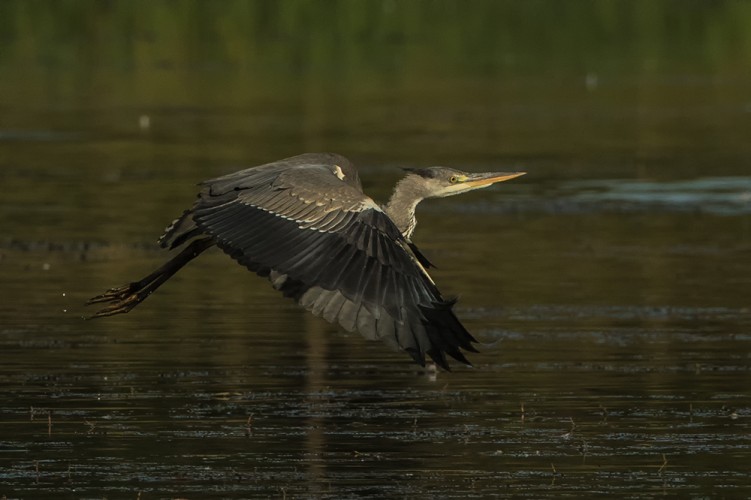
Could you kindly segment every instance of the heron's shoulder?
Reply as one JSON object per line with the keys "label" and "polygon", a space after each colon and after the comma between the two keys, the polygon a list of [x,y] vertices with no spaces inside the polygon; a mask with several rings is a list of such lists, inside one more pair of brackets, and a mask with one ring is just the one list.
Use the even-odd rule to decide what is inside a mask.
{"label": "heron's shoulder", "polygon": [[239,190],[274,184],[278,185],[286,183],[293,185],[311,183],[320,185],[336,179],[360,189],[360,182],[356,170],[350,161],[341,155],[334,153],[306,153],[299,155],[244,169],[218,177],[206,180],[200,183],[201,187],[212,195],[220,195],[233,190]]}
{"label": "heron's shoulder", "polygon": [[315,186],[322,186],[327,185],[338,187],[342,184],[349,185],[362,193],[361,182],[356,168],[346,157],[333,153],[309,153],[293,158],[289,168],[285,168],[279,177],[280,182],[288,182],[294,185]]}

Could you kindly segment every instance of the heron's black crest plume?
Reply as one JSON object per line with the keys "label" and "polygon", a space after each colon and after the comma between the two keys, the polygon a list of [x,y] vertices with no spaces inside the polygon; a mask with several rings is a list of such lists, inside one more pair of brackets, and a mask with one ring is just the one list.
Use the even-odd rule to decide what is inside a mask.
{"label": "heron's black crest plume", "polygon": [[406,167],[402,169],[403,171],[417,175],[424,178],[435,178],[439,176],[439,172],[433,168],[410,168]]}

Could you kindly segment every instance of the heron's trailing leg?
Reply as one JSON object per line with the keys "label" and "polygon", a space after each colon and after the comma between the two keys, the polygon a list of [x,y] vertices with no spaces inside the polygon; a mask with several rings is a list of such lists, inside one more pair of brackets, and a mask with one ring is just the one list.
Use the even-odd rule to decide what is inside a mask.
{"label": "heron's trailing leg", "polygon": [[169,261],[159,268],[141,280],[108,290],[104,293],[94,297],[87,301],[87,305],[99,303],[111,303],[90,317],[92,318],[103,317],[128,312],[145,299],[186,264],[214,244],[213,240],[205,238],[195,240]]}

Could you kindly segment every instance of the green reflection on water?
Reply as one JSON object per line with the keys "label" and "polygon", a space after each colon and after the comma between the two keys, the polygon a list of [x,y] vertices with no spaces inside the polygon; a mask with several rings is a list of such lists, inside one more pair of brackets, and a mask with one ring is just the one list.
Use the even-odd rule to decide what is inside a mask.
{"label": "green reflection on water", "polygon": [[149,139],[167,142],[189,139],[196,144],[193,155],[211,147],[214,160],[251,162],[314,149],[336,149],[373,160],[479,162],[520,159],[541,162],[545,175],[562,174],[542,158],[561,158],[577,176],[593,169],[615,171],[613,155],[648,164],[672,155],[685,161],[670,174],[700,174],[695,154],[715,155],[717,169],[729,173],[738,159],[735,147],[745,151],[751,57],[751,5],[741,2],[654,2],[459,1],[451,2],[62,2],[32,3],[19,1],[2,3],[0,104],[4,107],[0,128],[17,129],[67,131],[132,140],[139,114],[150,114],[154,128]]}

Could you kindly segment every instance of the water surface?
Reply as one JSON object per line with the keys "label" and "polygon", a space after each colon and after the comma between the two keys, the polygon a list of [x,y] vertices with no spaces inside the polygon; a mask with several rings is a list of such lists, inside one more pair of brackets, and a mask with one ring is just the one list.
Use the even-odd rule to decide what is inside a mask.
{"label": "water surface", "polygon": [[[744,497],[750,494],[751,238],[750,6],[738,1],[676,7],[672,2],[478,2],[381,2],[285,3],[57,2],[41,7],[18,1],[0,4],[0,184],[4,188],[0,206],[0,347],[0,494],[12,498],[205,498],[594,497]],[[346,333],[300,310],[218,251],[206,252],[129,315],[85,322],[85,300],[109,287],[142,277],[167,258],[154,244],[163,227],[192,202],[199,180],[305,151],[334,150],[357,161],[366,191],[383,202],[403,168],[442,164],[470,170],[526,169],[529,175],[487,190],[422,204],[415,240],[438,268],[432,274],[445,294],[460,297],[456,312],[482,343],[470,369],[455,363],[453,373],[422,369],[405,355]]]}

